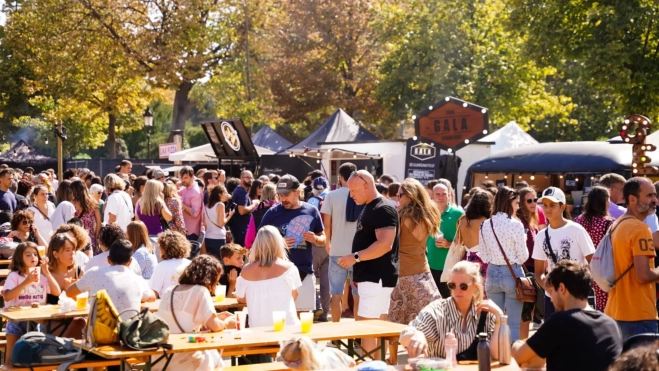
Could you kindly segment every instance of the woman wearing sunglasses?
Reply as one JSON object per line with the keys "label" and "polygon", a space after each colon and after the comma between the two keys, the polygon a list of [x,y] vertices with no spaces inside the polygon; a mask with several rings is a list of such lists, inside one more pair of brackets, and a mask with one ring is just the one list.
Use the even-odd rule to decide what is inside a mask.
{"label": "woman wearing sunglasses", "polygon": [[46,246],[45,242],[38,230],[36,226],[33,225],[34,220],[30,211],[24,210],[14,212],[11,222],[11,228],[12,230],[7,237],[12,238],[14,242],[20,243],[25,242],[33,242],[40,246]]}
{"label": "woman wearing sunglasses", "polygon": [[[518,219],[522,222],[526,235],[526,246],[529,252],[529,257],[524,265],[527,271],[534,272],[534,260],[531,256],[533,252],[533,248],[537,234],[539,230],[539,214],[537,202],[537,196],[535,190],[530,187],[524,187],[519,190],[521,204],[517,214]],[[530,321],[522,321],[520,327],[520,338],[524,339],[528,338]],[[544,305],[543,301],[540,302],[536,301],[536,306]],[[539,319],[537,321],[539,324]]]}
{"label": "woman wearing sunglasses", "polygon": [[[485,288],[488,298],[493,300],[498,306],[505,309],[508,316],[512,342],[520,338],[520,326],[523,303],[516,298],[516,277],[525,277],[523,265],[530,256],[526,245],[524,228],[522,222],[515,217],[520,206],[519,193],[508,187],[502,187],[498,190],[494,203],[494,211],[493,216],[482,224],[479,242],[479,255],[483,262],[488,264]],[[511,269],[515,274],[514,278],[511,273]]]}
{"label": "woman wearing sunglasses", "polygon": [[410,357],[415,357],[425,355],[429,357],[446,357],[444,343],[447,332],[453,332],[458,340],[457,355],[457,360],[477,360],[477,333],[486,332],[490,340],[491,354],[493,359],[498,359],[498,342],[500,319],[503,314],[502,310],[493,302],[489,300],[483,300],[483,280],[477,264],[465,261],[460,261],[451,270],[448,286],[451,291],[451,297],[437,300],[426,306],[401,334],[400,343],[405,346]]}
{"label": "woman wearing sunglasses", "polygon": [[402,183],[398,191],[398,196],[400,207],[398,212],[400,220],[399,255],[399,277],[398,282],[391,295],[388,317],[389,321],[403,324],[407,324],[416,317],[423,308],[441,296],[431,273],[426,253],[426,242],[429,236],[437,234],[439,230],[440,216],[438,209],[431,200],[423,185],[415,179],[407,178]]}

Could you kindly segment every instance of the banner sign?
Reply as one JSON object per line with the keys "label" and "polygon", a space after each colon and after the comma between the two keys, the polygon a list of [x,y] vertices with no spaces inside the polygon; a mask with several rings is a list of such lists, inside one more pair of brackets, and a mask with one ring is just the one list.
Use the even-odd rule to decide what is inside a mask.
{"label": "banner sign", "polygon": [[432,145],[412,138],[409,138],[407,142],[407,149],[405,165],[405,177],[417,179],[420,182],[425,185],[431,180],[438,179],[440,170],[439,161],[439,149]]}
{"label": "banner sign", "polygon": [[435,143],[440,149],[456,151],[472,142],[484,137],[488,132],[488,109],[453,97],[448,97],[444,100],[431,106],[416,117],[415,122],[415,132],[417,137],[426,141]]}
{"label": "banner sign", "polygon": [[170,154],[172,154],[179,151],[179,147],[177,143],[162,143],[164,144],[159,144],[159,158],[162,159],[168,159]]}
{"label": "banner sign", "polygon": [[247,131],[241,119],[221,119],[216,121],[202,122],[201,125],[205,132],[218,159],[251,160],[259,158],[250,136]]}

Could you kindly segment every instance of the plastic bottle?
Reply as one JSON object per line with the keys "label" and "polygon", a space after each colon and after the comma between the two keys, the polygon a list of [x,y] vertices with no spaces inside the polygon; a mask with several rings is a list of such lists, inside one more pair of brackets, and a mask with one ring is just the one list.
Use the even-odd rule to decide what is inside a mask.
{"label": "plastic bottle", "polygon": [[477,349],[478,367],[478,371],[491,371],[491,360],[490,345],[486,333],[479,333],[479,343]]}
{"label": "plastic bottle", "polygon": [[449,364],[449,368],[453,368],[457,366],[457,361],[456,356],[457,352],[458,344],[457,338],[456,338],[454,333],[448,332],[446,335],[444,343],[445,349],[445,359]]}
{"label": "plastic bottle", "polygon": [[508,316],[502,315],[500,320],[501,320],[499,331],[498,343],[499,357],[499,363],[502,365],[509,365],[511,362],[511,354],[510,329],[507,322]]}

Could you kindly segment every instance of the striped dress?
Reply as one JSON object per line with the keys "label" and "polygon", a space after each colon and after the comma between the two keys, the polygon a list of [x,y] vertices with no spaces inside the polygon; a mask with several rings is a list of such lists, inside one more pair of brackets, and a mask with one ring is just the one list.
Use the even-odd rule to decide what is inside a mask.
{"label": "striped dress", "polygon": [[[453,332],[458,340],[458,345],[457,354],[465,351],[473,342],[477,337],[477,329],[480,313],[477,313],[475,304],[467,315],[466,331],[461,331],[462,316],[458,310],[452,297],[436,300],[425,307],[401,334],[406,334],[415,331],[420,331],[425,335],[428,345],[428,357],[445,357],[444,344],[445,337],[448,332]],[[486,323],[486,330],[488,334],[488,338],[491,338],[495,325],[495,316],[488,312]]]}

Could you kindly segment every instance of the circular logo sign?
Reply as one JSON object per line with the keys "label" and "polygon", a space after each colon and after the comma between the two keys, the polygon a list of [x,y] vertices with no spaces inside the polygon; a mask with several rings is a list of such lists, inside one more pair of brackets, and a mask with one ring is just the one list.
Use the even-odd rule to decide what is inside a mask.
{"label": "circular logo sign", "polygon": [[231,148],[235,151],[240,151],[240,142],[237,131],[233,128],[231,124],[227,122],[222,122],[221,127],[221,131],[224,138],[226,142],[229,146]]}

